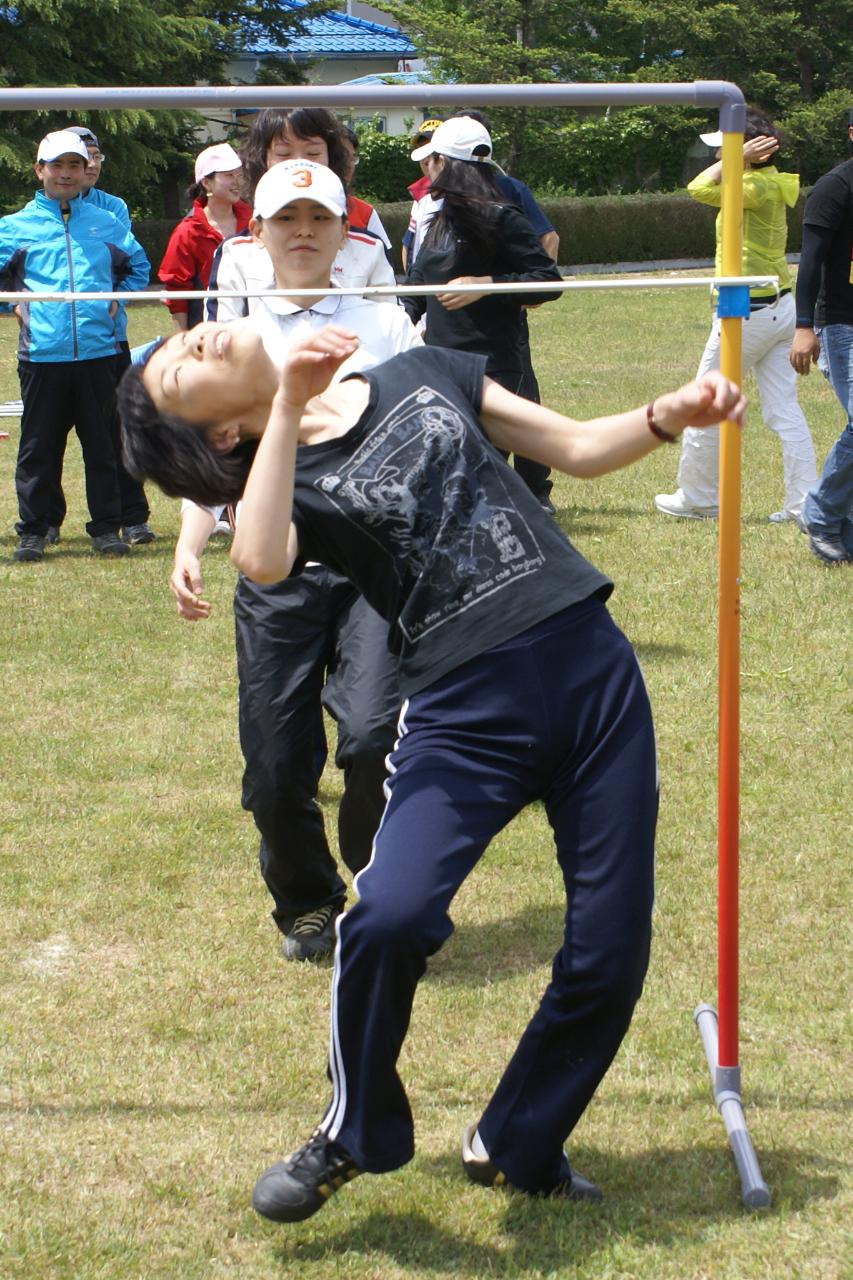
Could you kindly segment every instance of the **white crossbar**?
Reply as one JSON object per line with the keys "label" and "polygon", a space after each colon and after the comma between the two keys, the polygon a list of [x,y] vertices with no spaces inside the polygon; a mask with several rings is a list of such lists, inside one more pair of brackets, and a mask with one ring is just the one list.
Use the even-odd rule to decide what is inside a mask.
{"label": "white crossbar", "polygon": [[[611,280],[594,279],[533,282],[458,285],[451,284],[334,287],[334,295],[381,297],[412,296],[428,296],[451,292],[455,293],[500,294],[622,289],[716,288],[730,286],[765,287],[779,291],[778,276],[720,277],[713,276],[660,278],[651,277]],[[198,290],[172,290],[124,292],[95,291],[85,292],[66,291],[46,292],[0,292],[0,302],[51,301],[67,303],[81,301],[162,302],[169,300],[191,300],[254,297],[275,298],[312,297],[320,298],[329,296],[330,288],[294,289]]]}

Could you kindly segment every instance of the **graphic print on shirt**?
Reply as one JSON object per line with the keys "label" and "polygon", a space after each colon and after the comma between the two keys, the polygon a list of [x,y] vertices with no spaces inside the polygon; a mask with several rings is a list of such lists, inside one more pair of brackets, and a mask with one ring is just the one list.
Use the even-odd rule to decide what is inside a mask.
{"label": "graphic print on shirt", "polygon": [[543,567],[546,555],[504,484],[500,460],[444,396],[424,385],[401,400],[369,434],[339,471],[316,478],[313,485],[347,520],[357,525],[391,557],[407,598],[398,622],[410,644],[497,592]]}

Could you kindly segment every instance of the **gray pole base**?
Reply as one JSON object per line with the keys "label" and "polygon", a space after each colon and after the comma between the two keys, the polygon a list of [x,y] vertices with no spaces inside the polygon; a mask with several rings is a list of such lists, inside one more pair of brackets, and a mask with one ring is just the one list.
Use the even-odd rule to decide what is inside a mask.
{"label": "gray pole base", "polygon": [[755,1210],[769,1207],[771,1200],[770,1192],[762,1177],[757,1158],[748,1133],[740,1095],[740,1070],[739,1066],[722,1068],[718,1064],[717,1014],[708,1004],[701,1004],[694,1010],[694,1016],[702,1041],[712,1080],[715,1101],[723,1119],[741,1182],[743,1203],[746,1208]]}

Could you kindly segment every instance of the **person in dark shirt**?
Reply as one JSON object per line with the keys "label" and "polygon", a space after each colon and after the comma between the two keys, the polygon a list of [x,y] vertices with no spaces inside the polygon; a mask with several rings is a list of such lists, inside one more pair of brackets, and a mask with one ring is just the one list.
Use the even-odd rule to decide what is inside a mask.
{"label": "person in dark shirt", "polygon": [[[543,250],[557,264],[560,238],[556,230],[525,183],[513,175],[509,175],[496,166],[495,175],[498,186],[507,201],[517,206],[527,219]],[[553,485],[550,475],[550,469],[523,457],[515,456],[512,464],[547,511],[555,512],[551,497]],[[524,367],[523,378],[516,390],[517,394],[539,403],[541,399],[538,381],[533,364],[526,307],[521,310],[521,354]],[[484,126],[491,138],[491,125],[489,119],[478,110],[463,112]]]}
{"label": "person in dark shirt", "polygon": [[[410,284],[560,281],[559,269],[541,242],[542,230],[535,230],[520,206],[519,186],[493,168],[491,136],[484,124],[470,116],[457,116],[439,125],[427,142],[412,153],[413,160],[422,160],[432,181],[425,214],[429,226],[421,242],[417,237],[407,278]],[[556,300],[560,293],[493,295],[460,294],[451,290],[438,296],[404,298],[403,303],[414,322],[426,315],[425,339],[428,344],[487,354],[489,374],[512,392],[538,401],[539,393],[531,362],[525,306]],[[542,505],[551,512],[549,470],[520,457],[515,465]]]}
{"label": "person in dark shirt", "polygon": [[339,920],[334,979],[330,1068],[334,1097],[316,1132],[295,1154],[260,1176],[252,1200],[257,1212],[279,1222],[305,1219],[359,1172],[385,1173],[406,1163],[413,1154],[413,1120],[396,1065],[427,959],[451,936],[451,900],[495,834],[530,802],[545,802],[567,895],[566,929],[545,995],[481,1119],[466,1130],[463,1163],[471,1179],[539,1194],[598,1199],[599,1190],[572,1170],[562,1148],[619,1049],[642,988],[650,947],[657,776],[652,717],[636,658],[604,607],[613,584],[580,555],[497,451],[516,451],[582,478],[628,465],[690,426],[743,419],[741,392],[717,371],[629,412],[582,424],[511,394],[488,376],[484,356],[424,346],[330,385],[334,372],[358,345],[353,333],[330,326],[291,346],[280,381],[253,335],[208,325],[194,332],[179,377],[125,379],[121,410],[128,458],[168,492],[206,502],[211,492],[244,496],[232,559],[250,578],[273,582],[297,573],[313,557],[345,573],[388,624],[404,699],[372,860],[357,878],[358,902]]}
{"label": "person in dark shirt", "polygon": [[[803,507],[802,526],[809,535],[811,551],[826,564],[835,565],[853,562],[853,157],[820,178],[811,191],[804,210],[802,246],[796,291],[797,330],[791,349],[791,365],[804,376],[816,362],[832,386],[847,416],[847,423],[827,457],[816,487],[807,494]],[[853,109],[849,116],[848,138],[853,148]]]}
{"label": "person in dark shirt", "polygon": [[491,168],[491,140],[485,127],[467,117],[456,117],[440,125],[423,148],[413,152],[413,159],[425,158],[432,182],[431,196],[440,203],[407,277],[412,285],[448,283],[448,292],[436,296],[403,298],[403,304],[414,323],[426,314],[426,344],[486,354],[489,375],[515,393],[524,378],[522,306],[557,300],[561,292],[497,295],[455,292],[452,284],[530,283],[559,282],[561,278],[555,263],[543,250],[526,217],[513,205],[506,202]]}

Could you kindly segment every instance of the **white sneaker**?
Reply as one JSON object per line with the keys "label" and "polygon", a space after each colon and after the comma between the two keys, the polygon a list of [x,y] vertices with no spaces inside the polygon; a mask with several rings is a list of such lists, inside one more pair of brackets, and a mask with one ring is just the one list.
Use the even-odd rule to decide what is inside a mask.
{"label": "white sneaker", "polygon": [[779,524],[790,522],[798,522],[797,514],[784,510],[780,510],[769,515],[768,520],[770,523]]}
{"label": "white sneaker", "polygon": [[212,532],[211,536],[231,537],[233,531],[230,522],[226,519],[219,519],[216,523]]}
{"label": "white sneaker", "polygon": [[655,506],[661,513],[675,517],[700,520],[718,518],[718,506],[701,507],[690,504],[685,498],[683,492],[679,489],[673,494],[659,494],[655,496]]}

